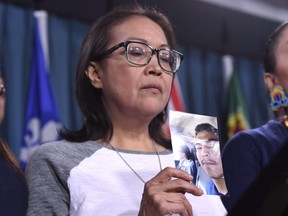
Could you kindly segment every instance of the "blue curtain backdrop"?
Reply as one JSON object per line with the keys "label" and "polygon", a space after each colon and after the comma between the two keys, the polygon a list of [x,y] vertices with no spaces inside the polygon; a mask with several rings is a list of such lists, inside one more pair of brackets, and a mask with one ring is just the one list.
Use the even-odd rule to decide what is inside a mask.
{"label": "blue curtain backdrop", "polygon": [[[29,75],[31,62],[33,11],[28,9],[21,8],[8,4],[0,3],[0,62],[1,70],[4,75],[7,90],[6,109],[6,115],[4,121],[1,126],[1,134],[6,140],[16,156],[19,156],[23,131],[29,85]],[[74,80],[78,55],[83,38],[91,25],[75,20],[67,19],[50,14],[48,20],[50,63],[49,77],[56,100],[62,124],[71,129],[79,128],[82,122],[82,118],[74,96],[75,91]],[[225,92],[224,85],[222,58],[221,54],[210,51],[199,50],[194,47],[180,46],[180,50],[184,53],[185,57],[179,73],[179,79],[184,99],[187,112],[208,115],[217,116],[220,133],[225,135],[225,128],[227,116],[227,92]],[[266,95],[266,90],[263,81],[263,72],[261,60],[234,56],[235,62],[234,66],[239,76],[241,85],[244,93],[244,98],[248,107],[249,121],[252,127],[256,127],[266,122],[271,116],[268,106]]]}

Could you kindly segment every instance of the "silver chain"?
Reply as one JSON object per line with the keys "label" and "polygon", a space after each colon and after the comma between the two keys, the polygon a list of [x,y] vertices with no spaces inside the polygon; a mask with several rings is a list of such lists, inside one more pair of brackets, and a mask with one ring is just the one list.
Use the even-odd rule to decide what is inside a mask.
{"label": "silver chain", "polygon": [[[144,184],[146,183],[142,177],[133,169],[130,165],[123,157],[117,149],[118,148],[115,148],[112,144],[107,141],[106,141],[113,149],[125,163],[131,170]],[[162,166],[159,154],[156,148],[156,146],[153,140],[152,140],[155,151],[158,157],[159,167],[160,167],[160,171],[162,171]]]}

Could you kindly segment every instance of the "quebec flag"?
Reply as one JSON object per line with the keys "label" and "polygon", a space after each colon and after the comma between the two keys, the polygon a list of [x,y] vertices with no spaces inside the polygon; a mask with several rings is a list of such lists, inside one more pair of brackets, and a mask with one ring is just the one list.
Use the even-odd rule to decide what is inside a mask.
{"label": "quebec flag", "polygon": [[[30,76],[30,85],[27,108],[26,112],[26,116],[24,128],[24,132],[20,154],[20,159],[21,167],[25,169],[30,156],[33,151],[40,145],[46,142],[55,140],[59,139],[57,129],[61,127],[59,116],[49,80],[47,71],[47,67],[44,52],[40,36],[37,15],[37,13],[34,18],[33,43],[33,47],[32,62]],[[45,14],[47,18],[47,14],[45,13]]]}

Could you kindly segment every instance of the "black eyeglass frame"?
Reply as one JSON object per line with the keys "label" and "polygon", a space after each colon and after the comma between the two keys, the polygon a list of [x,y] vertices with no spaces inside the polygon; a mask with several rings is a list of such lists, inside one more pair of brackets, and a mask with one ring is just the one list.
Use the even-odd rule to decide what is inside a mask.
{"label": "black eyeglass frame", "polygon": [[[183,60],[184,56],[183,54],[173,49],[165,48],[155,48],[143,42],[137,41],[129,41],[127,40],[116,45],[107,50],[103,53],[97,56],[95,60],[97,61],[101,61],[104,58],[112,53],[116,50],[120,48],[120,47],[124,47],[125,49],[125,56],[128,62],[134,65],[141,66],[143,66],[148,65],[152,58],[155,53],[157,54],[157,60],[159,65],[164,71],[171,72],[174,74],[177,72],[180,67],[181,61]],[[152,52],[148,61],[144,64],[139,64],[132,62],[131,61],[128,56],[127,48],[130,43],[136,43],[140,44],[145,45],[151,49],[152,51]],[[160,62],[159,56],[159,52],[163,50],[166,50],[171,52],[171,51],[179,55],[180,56],[180,60],[178,68],[174,71],[168,70],[164,68],[163,67]]]}
{"label": "black eyeglass frame", "polygon": [[[203,146],[203,144],[210,149],[213,148],[215,148],[213,147],[217,144],[215,143],[220,143],[219,139],[212,139],[206,140],[196,139],[196,138],[194,139],[198,141],[196,143],[195,140],[193,144],[197,149],[197,145],[199,145]],[[212,142],[214,142],[213,144],[209,144]]]}

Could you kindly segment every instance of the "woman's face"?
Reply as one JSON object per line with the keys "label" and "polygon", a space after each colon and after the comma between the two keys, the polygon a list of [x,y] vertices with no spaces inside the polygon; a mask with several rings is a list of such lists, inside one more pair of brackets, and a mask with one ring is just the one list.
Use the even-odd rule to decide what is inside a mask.
{"label": "woman's face", "polygon": [[275,80],[276,80],[275,84],[277,84],[281,86],[285,89],[286,93],[288,93],[288,25],[282,32],[279,39],[278,43],[275,49],[276,69],[276,73]]}
{"label": "woman's face", "polygon": [[[4,118],[5,112],[5,98],[4,96],[0,96],[0,122],[1,124]],[[4,87],[4,82],[2,78],[0,78],[0,89],[3,85]]]}
{"label": "woman's face", "polygon": [[[105,106],[112,118],[112,119],[118,115],[127,117],[132,116],[138,119],[147,118],[151,120],[158,114],[162,112],[169,99],[173,77],[172,73],[165,72],[160,68],[156,55],[154,55],[148,65],[142,66],[135,66],[128,62],[125,56],[124,47],[120,47],[99,63],[96,64],[95,70],[97,74],[94,84],[95,88],[102,88],[103,92],[103,99]],[[148,18],[140,16],[134,16],[113,27],[112,31],[113,38],[109,45],[109,48],[127,40],[143,42],[155,48],[168,47],[166,38],[164,33],[160,26]]]}

